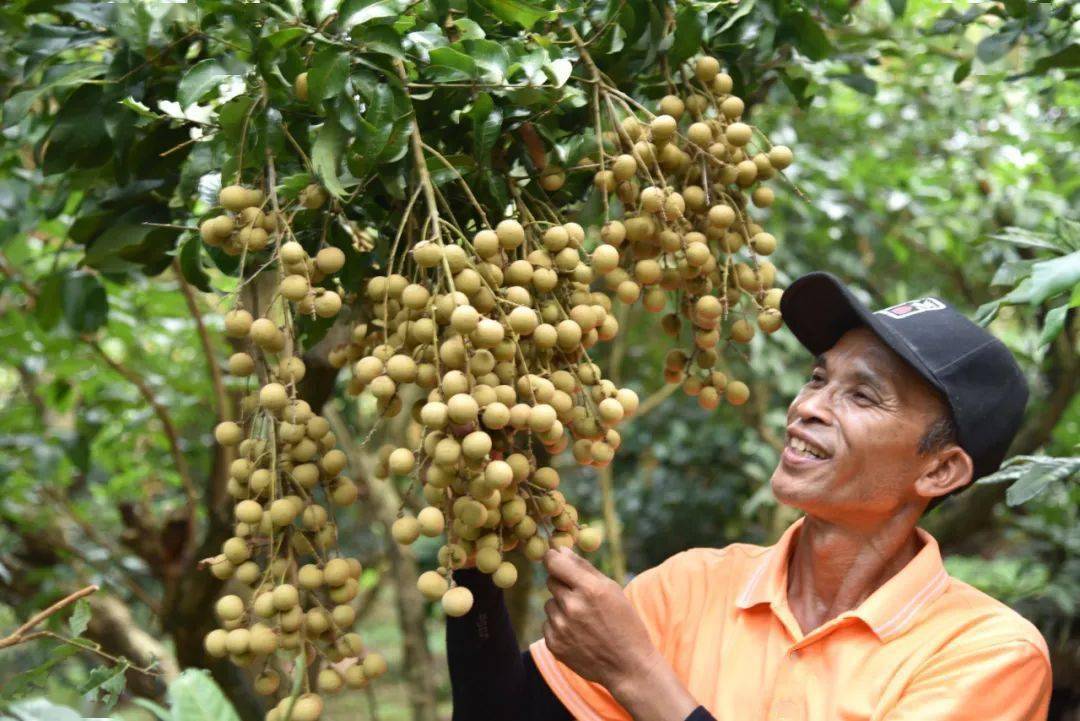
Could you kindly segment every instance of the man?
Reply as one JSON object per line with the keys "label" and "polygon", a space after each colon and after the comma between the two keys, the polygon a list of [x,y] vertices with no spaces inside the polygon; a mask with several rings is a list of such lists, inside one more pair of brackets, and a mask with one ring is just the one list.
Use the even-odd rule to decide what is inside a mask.
{"label": "man", "polygon": [[1037,630],[1010,608],[945,573],[936,541],[916,524],[927,507],[997,469],[1019,426],[1028,393],[1021,372],[1005,346],[938,299],[924,298],[871,313],[832,275],[814,272],[793,282],[780,304],[788,328],[816,358],[811,376],[788,409],[786,447],[770,482],[777,500],[805,512],[772,547],[735,544],[688,550],[637,576],[624,591],[571,551],[552,551],[544,558],[550,577],[544,637],[520,657],[501,595],[482,574],[467,570],[454,575],[472,588],[477,601],[468,616],[448,620],[448,649],[457,721],[535,720],[738,721],[1032,721],[1046,718],[1052,680],[1046,645]]}

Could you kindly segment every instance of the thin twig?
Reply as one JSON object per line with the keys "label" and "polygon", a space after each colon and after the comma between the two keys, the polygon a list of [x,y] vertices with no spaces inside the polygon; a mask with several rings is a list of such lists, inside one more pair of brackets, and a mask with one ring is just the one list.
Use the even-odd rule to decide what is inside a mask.
{"label": "thin twig", "polygon": [[40,633],[28,635],[31,630],[56,613],[83,598],[99,590],[99,585],[90,585],[72,593],[36,614],[10,634],[0,640],[0,649],[17,645],[31,639],[31,636],[36,637],[44,635]]}

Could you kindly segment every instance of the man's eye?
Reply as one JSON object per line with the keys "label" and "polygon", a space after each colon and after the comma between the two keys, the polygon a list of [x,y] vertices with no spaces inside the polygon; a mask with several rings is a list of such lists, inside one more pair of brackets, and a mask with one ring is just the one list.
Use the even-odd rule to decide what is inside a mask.
{"label": "man's eye", "polygon": [[820,373],[816,372],[811,375],[810,382],[813,383],[819,383],[824,382],[824,376]]}
{"label": "man's eye", "polygon": [[865,393],[856,390],[855,394],[855,398],[861,402],[873,402],[873,399]]}

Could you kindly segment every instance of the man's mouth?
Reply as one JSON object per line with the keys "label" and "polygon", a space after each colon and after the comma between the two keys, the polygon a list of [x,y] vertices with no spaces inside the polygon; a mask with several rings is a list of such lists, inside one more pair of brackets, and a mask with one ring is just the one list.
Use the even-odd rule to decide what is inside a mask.
{"label": "man's mouth", "polygon": [[822,460],[827,459],[831,456],[825,450],[800,438],[792,436],[787,441],[786,449],[798,458],[807,459],[815,459]]}

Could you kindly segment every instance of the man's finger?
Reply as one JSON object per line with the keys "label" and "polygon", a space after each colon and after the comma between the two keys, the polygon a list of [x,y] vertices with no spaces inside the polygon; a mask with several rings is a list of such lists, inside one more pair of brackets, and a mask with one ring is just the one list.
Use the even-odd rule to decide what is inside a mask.
{"label": "man's finger", "polygon": [[557,578],[549,575],[546,581],[546,586],[553,596],[560,597],[564,596],[573,590],[572,586],[563,582]]}
{"label": "man's finger", "polygon": [[550,549],[544,554],[543,561],[550,576],[572,587],[583,577],[584,568],[576,562],[576,557],[572,552],[568,553],[555,549]]}

